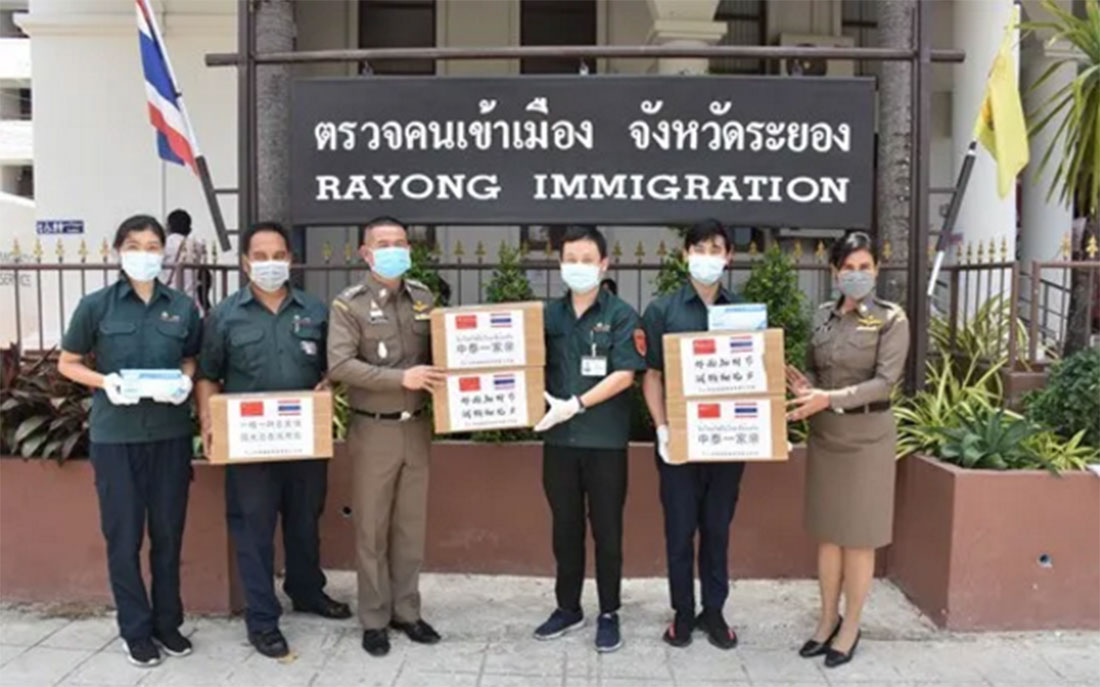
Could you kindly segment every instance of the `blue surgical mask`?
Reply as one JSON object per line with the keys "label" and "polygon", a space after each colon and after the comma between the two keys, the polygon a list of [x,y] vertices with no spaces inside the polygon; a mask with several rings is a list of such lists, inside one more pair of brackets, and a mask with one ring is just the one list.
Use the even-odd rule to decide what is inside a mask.
{"label": "blue surgical mask", "polygon": [[600,270],[598,265],[582,263],[561,263],[561,278],[573,293],[585,293],[597,287],[600,279]]}
{"label": "blue surgical mask", "polygon": [[726,258],[722,256],[698,254],[691,253],[688,257],[688,266],[691,277],[700,283],[708,286],[718,282],[726,265]]}
{"label": "blue surgical mask", "polygon": [[138,282],[149,282],[155,280],[162,268],[163,254],[138,250],[128,250],[120,253],[121,270],[132,280]]}
{"label": "blue surgical mask", "polygon": [[380,276],[386,279],[397,279],[410,269],[411,265],[410,251],[407,247],[396,246],[392,247],[376,248],[372,250],[374,261],[371,269]]}
{"label": "blue surgical mask", "polygon": [[869,295],[875,288],[875,275],[869,271],[847,270],[839,273],[837,280],[838,290],[844,295],[854,300],[858,301],[863,299]]}

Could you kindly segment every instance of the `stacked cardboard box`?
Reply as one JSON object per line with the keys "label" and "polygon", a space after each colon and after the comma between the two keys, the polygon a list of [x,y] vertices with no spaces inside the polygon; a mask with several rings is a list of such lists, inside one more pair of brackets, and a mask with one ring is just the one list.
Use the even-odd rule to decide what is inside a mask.
{"label": "stacked cardboard box", "polygon": [[433,394],[434,431],[441,433],[531,427],[543,416],[545,405],[543,397],[545,357],[543,321],[543,305],[540,301],[434,309],[431,314],[433,364],[447,371],[446,385]]}
{"label": "stacked cardboard box", "polygon": [[220,394],[210,397],[210,409],[213,426],[213,451],[207,458],[211,463],[228,464],[308,459],[313,458],[331,458],[333,454],[333,404],[331,391],[281,391],[265,393],[235,394]]}
{"label": "stacked cardboard box", "polygon": [[786,460],[788,456],[785,407],[784,341],[782,329],[769,329],[764,331],[685,333],[664,335],[666,407],[669,427],[669,458],[672,463],[703,461],[755,461]]}

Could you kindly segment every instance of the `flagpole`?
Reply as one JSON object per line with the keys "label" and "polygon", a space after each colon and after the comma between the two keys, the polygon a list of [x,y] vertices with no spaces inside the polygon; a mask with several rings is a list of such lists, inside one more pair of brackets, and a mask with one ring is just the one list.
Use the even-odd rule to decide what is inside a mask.
{"label": "flagpole", "polygon": [[160,50],[171,82],[173,86],[188,138],[193,152],[196,173],[199,177],[205,198],[213,221],[219,244],[223,252],[231,249],[227,230],[210,174],[209,168],[197,142],[180,87],[166,47],[163,43],[163,34],[160,29],[155,12],[150,5],[146,2],[147,15],[153,31],[158,40]]}
{"label": "flagpole", "polygon": [[952,242],[952,235],[963,198],[965,194],[976,158],[976,151],[977,141],[972,139],[963,160],[950,202],[937,243],[937,251],[927,289],[927,295],[930,299],[934,293],[936,282],[944,260],[945,254]]}

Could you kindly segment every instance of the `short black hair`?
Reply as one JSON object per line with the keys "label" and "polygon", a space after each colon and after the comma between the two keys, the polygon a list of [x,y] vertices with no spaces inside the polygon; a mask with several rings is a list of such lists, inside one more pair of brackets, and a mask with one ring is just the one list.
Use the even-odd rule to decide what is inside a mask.
{"label": "short black hair", "polygon": [[610,278],[606,278],[601,281],[600,287],[605,288],[609,291],[614,295],[618,294],[617,284],[615,280]]}
{"label": "short black hair", "polygon": [[699,221],[692,225],[686,232],[684,236],[684,249],[689,250],[693,246],[705,243],[711,239],[720,238],[725,248],[725,252],[730,253],[732,246],[728,232],[724,225],[716,219],[708,218]]}
{"label": "short black hair", "polygon": [[607,257],[607,244],[606,239],[600,231],[593,225],[568,225],[565,230],[559,251],[559,255],[563,255],[565,244],[571,242],[583,240],[588,240],[594,242],[597,247],[601,261]]}
{"label": "short black hair", "polygon": [[150,215],[139,214],[128,217],[121,222],[116,232],[114,240],[113,247],[117,250],[121,247],[130,234],[146,230],[153,231],[158,237],[162,245],[165,243],[166,238],[164,228],[157,219]]}
{"label": "short black hair", "polygon": [[291,252],[291,241],[290,234],[286,227],[279,223],[274,221],[261,221],[253,224],[245,230],[240,239],[240,251],[242,255],[247,255],[250,249],[250,244],[254,235],[263,232],[273,232],[278,234],[283,238],[288,252]]}
{"label": "short black hair", "polygon": [[376,227],[386,225],[394,225],[402,228],[408,235],[408,228],[406,224],[400,220],[391,216],[384,215],[373,218],[363,225],[360,237],[360,243],[364,244],[369,231]]}
{"label": "short black hair", "polygon": [[168,231],[172,234],[180,234],[187,237],[192,232],[192,219],[189,213],[182,209],[176,209],[168,214],[167,219]]}
{"label": "short black hair", "polygon": [[878,264],[878,257],[875,245],[870,235],[863,231],[851,230],[833,244],[830,251],[830,264],[838,270],[852,253],[864,250],[869,252],[875,264]]}

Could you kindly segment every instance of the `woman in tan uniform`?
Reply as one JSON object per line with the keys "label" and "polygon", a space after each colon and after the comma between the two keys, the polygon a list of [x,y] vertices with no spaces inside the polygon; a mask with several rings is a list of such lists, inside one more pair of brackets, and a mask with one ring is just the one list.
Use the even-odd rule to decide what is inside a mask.
{"label": "woman in tan uniform", "polygon": [[[824,654],[827,668],[850,662],[859,640],[861,612],[873,578],[875,549],[891,542],[894,499],[896,427],[888,399],[902,375],[909,344],[909,324],[901,307],[872,296],[878,268],[872,239],[864,232],[850,232],[833,246],[831,262],[840,298],[822,305],[815,313],[806,372],[788,367],[788,385],[795,396],[787,419],[794,421],[810,418],[804,522],[807,529],[819,542],[818,568],[822,610],[816,632],[799,651],[806,658]],[[838,614],[841,590],[845,599],[845,616]]]}

